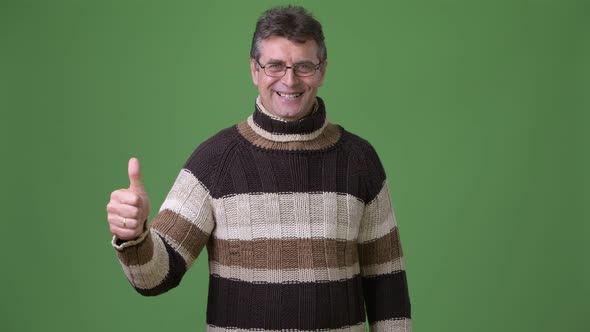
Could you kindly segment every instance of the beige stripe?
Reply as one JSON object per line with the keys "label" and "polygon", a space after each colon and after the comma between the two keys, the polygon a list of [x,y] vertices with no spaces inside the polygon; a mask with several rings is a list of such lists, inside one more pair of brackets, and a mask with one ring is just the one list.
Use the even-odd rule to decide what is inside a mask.
{"label": "beige stripe", "polygon": [[127,265],[142,265],[148,262],[152,259],[153,253],[153,241],[150,234],[148,234],[143,241],[134,246],[129,247],[125,248],[121,251],[117,251],[118,258],[122,264]]}
{"label": "beige stripe", "polygon": [[352,241],[340,241],[329,239],[261,239],[249,241],[223,240],[212,238],[208,245],[209,260],[227,266],[237,266],[250,269],[274,269],[278,270],[301,269],[318,269],[350,267],[358,264],[358,252],[356,243]]}
{"label": "beige stripe", "polygon": [[306,141],[289,141],[291,142],[274,141],[260,136],[257,132],[252,129],[248,123],[245,121],[238,124],[237,127],[239,133],[251,143],[256,146],[267,149],[282,150],[322,150],[332,146],[341,138],[341,131],[338,126],[328,123],[324,129],[315,139]]}
{"label": "beige stripe", "polygon": [[145,289],[150,289],[156,287],[163,281],[169,270],[169,261],[168,254],[161,239],[152,232],[151,236],[153,240],[154,248],[154,256],[150,261],[142,265],[134,265],[128,266],[121,264],[126,275],[129,280],[136,288]]}
{"label": "beige stripe", "polygon": [[366,206],[365,211],[363,215],[362,226],[360,230],[358,239],[359,243],[371,241],[384,236],[393,230],[397,225],[391,201],[389,189],[387,182],[384,181],[382,188],[378,195]]}
{"label": "beige stripe", "polygon": [[[144,227],[144,230],[136,239],[127,241],[123,241],[119,239],[115,236],[113,236],[111,243],[114,248],[118,251],[122,251],[126,249],[127,248],[135,246],[140,243],[143,242],[146,237],[149,233],[149,229],[146,228],[148,227]],[[117,243],[122,242],[119,244]]]}
{"label": "beige stripe", "polygon": [[180,172],[177,178],[160,209],[160,211],[169,210],[180,215],[185,219],[189,221],[204,232],[210,234],[214,226],[210,201],[211,197],[206,187],[189,171],[183,168]]}
{"label": "beige stripe", "polygon": [[247,119],[247,123],[254,132],[260,136],[268,140],[279,142],[310,141],[320,136],[322,132],[326,127],[328,123],[327,117],[322,125],[322,126],[315,131],[307,134],[277,134],[271,133],[263,129],[256,124],[253,119],[253,115],[250,115]]}
{"label": "beige stripe", "polygon": [[242,239],[252,239],[253,230],[249,229],[249,225],[254,225],[259,224],[265,229],[270,225],[262,225],[264,222],[263,214],[257,213],[252,211],[260,211],[264,214],[265,210],[253,205],[260,205],[260,199],[251,198],[247,193],[242,195],[235,195],[213,200],[213,204],[215,213],[216,226],[212,235],[224,234],[227,238]]}
{"label": "beige stripe", "polygon": [[213,200],[217,226],[213,231],[214,237],[218,239],[250,240],[255,239],[281,238],[285,239],[294,238],[310,238],[312,234],[316,238],[338,239],[350,241],[356,241],[363,212],[364,206],[362,201],[351,195],[325,192],[327,193],[289,193],[243,194],[225,197]]}
{"label": "beige stripe", "polygon": [[156,231],[161,235],[165,236],[177,251],[186,252],[183,256],[188,263],[197,257],[209,238],[209,234],[204,232],[192,223],[179,214],[168,210],[162,210],[154,219],[151,228]]}
{"label": "beige stripe", "polygon": [[378,264],[366,266],[361,269],[361,275],[364,277],[371,277],[381,275],[398,272],[400,271],[404,271],[405,269],[403,258],[397,258],[390,262],[387,262],[382,264]]}
{"label": "beige stripe", "polygon": [[[310,330],[303,330],[289,329],[288,331],[293,332],[309,332],[313,331],[332,332],[365,332],[365,323],[360,323],[360,324],[342,328],[334,329]],[[229,328],[219,327],[211,325],[207,325],[207,331],[210,332],[252,332],[256,331],[257,332],[281,332],[281,330],[252,329],[247,329]],[[284,330],[282,331],[286,331],[288,330]]]}
{"label": "beige stripe", "polygon": [[392,231],[386,235],[373,241],[363,243],[359,245],[359,251],[360,261],[362,265],[367,265],[380,264],[395,260],[403,256],[403,254],[400,243],[398,228],[394,227]]}
{"label": "beige stripe", "polygon": [[267,282],[271,283],[294,282],[308,282],[331,281],[338,281],[351,279],[361,273],[358,264],[342,268],[319,268],[315,269],[311,268],[278,270],[258,269],[250,269],[239,266],[226,266],[210,260],[209,265],[210,273],[229,279],[235,280],[239,280],[247,282]]}
{"label": "beige stripe", "polygon": [[391,320],[385,320],[376,322],[371,325],[371,331],[374,332],[411,332],[412,328],[411,319],[403,318],[405,319]]}

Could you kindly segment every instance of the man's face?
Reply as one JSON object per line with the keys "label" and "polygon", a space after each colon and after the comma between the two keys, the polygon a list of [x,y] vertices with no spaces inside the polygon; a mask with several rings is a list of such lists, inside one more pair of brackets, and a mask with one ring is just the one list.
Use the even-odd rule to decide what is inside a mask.
{"label": "man's face", "polygon": [[[309,114],[315,103],[317,92],[324,79],[326,67],[326,61],[312,76],[304,77],[299,77],[295,75],[292,69],[288,69],[284,77],[271,77],[265,74],[264,70],[257,67],[255,59],[251,59],[251,72],[254,84],[257,86],[262,103],[268,112],[283,119],[290,121],[298,120]],[[261,54],[259,62],[263,67],[269,64],[282,64],[289,66],[304,63],[318,64],[318,46],[314,40],[308,40],[304,43],[296,43],[282,37],[271,36],[260,43]]]}

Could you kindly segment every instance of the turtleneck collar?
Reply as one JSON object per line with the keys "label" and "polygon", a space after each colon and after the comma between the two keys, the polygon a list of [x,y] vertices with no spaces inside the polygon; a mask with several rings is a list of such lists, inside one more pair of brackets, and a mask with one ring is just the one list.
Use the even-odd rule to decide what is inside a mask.
{"label": "turtleneck collar", "polygon": [[283,142],[306,141],[312,140],[319,136],[327,126],[328,122],[326,115],[324,103],[321,98],[316,97],[316,102],[311,114],[297,121],[288,121],[278,118],[267,111],[261,103],[259,96],[256,100],[256,107],[254,112],[247,120],[248,125],[259,135],[269,140],[277,142]]}

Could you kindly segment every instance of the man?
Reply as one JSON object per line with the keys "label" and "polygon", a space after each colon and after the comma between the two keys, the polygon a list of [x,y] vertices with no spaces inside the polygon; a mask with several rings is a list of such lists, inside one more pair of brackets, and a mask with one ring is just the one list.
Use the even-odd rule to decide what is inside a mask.
{"label": "man", "polygon": [[138,160],[132,158],[129,163],[130,188],[113,191],[107,210],[113,243],[128,280],[142,295],[158,295],[176,286],[206,244],[208,252],[210,275],[206,329],[213,331],[239,330],[268,331],[286,330],[363,331],[366,317],[373,331],[411,331],[410,304],[400,242],[384,171],[376,153],[368,142],[327,121],[325,104],[316,94],[325,77],[328,61],[321,24],[301,7],[283,7],[270,9],[259,18],[253,38],[250,64],[253,81],[259,92],[254,112],[247,120],[220,132],[199,146],[185,164],[157,215],[149,226],[144,222],[149,214],[149,200],[141,182]]}

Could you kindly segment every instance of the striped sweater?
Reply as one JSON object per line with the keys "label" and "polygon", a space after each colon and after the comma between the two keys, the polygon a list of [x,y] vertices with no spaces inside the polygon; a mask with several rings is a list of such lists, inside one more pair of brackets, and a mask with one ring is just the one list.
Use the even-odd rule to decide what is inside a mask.
{"label": "striped sweater", "polygon": [[255,111],[247,120],[220,132],[200,145],[187,160],[155,218],[138,239],[126,242],[113,238],[113,244],[126,276],[134,288],[143,295],[158,295],[176,286],[203,248],[207,247],[210,276],[207,313],[207,331],[364,331],[367,318],[371,331],[411,331],[410,304],[399,236],[384,170],[375,151],[369,143],[338,126],[328,122],[323,101],[317,97],[316,108],[310,116],[295,122],[284,122],[268,113],[257,100]]}

